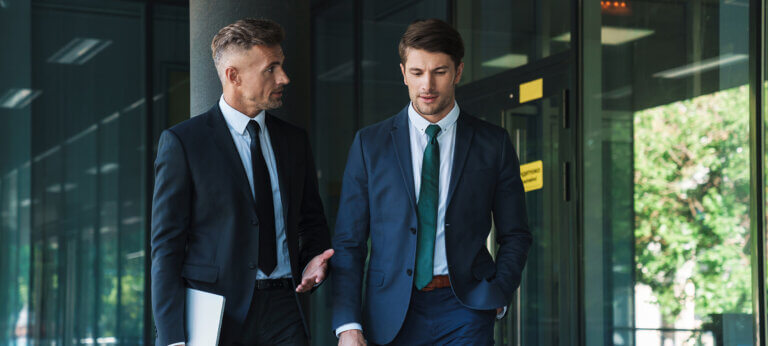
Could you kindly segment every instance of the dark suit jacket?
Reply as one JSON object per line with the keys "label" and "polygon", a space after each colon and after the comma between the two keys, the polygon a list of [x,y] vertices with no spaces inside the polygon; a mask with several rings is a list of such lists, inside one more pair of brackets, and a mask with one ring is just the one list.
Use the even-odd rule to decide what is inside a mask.
{"label": "dark suit jacket", "polygon": [[[155,165],[155,182],[153,199],[151,244],[152,250],[152,305],[157,331],[157,344],[162,346],[185,340],[185,286],[222,295],[226,298],[225,318],[242,323],[245,319],[253,295],[257,272],[259,224],[245,171],[222,113],[217,104],[207,112],[178,124],[162,133]],[[294,286],[300,280],[303,269],[311,259],[330,247],[329,233],[318,193],[317,179],[307,134],[302,130],[267,113],[266,122],[276,159],[286,228],[286,234]],[[306,327],[306,295],[296,295],[299,306]]]}
{"label": "dark suit jacket", "polygon": [[[351,148],[345,172],[333,245],[336,252],[331,260],[333,299],[333,328],[352,322],[362,323],[368,340],[376,344],[386,344],[393,340],[402,326],[408,308],[413,286],[418,220],[410,146],[407,106],[398,115],[358,131]],[[462,112],[457,121],[453,166],[449,187],[445,220],[445,235],[448,270],[454,293],[465,306],[474,309],[494,309],[509,304],[518,285],[532,239],[528,229],[523,189],[517,156],[505,130]],[[493,218],[495,224],[499,246],[495,263],[485,246]],[[370,237],[370,252],[365,300],[361,293],[368,237]],[[360,309],[364,299],[366,308]]]}

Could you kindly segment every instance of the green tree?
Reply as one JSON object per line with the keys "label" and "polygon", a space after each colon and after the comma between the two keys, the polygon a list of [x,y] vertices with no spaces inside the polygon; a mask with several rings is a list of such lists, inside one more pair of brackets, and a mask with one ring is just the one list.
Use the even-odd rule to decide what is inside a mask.
{"label": "green tree", "polygon": [[[664,324],[671,325],[677,319],[686,300],[693,298],[696,316],[701,319],[712,313],[751,313],[750,259],[749,254],[749,225],[748,88],[742,86],[638,112],[634,115],[634,187],[636,280],[651,287],[661,311]],[[689,283],[693,283],[693,292],[682,287]]]}

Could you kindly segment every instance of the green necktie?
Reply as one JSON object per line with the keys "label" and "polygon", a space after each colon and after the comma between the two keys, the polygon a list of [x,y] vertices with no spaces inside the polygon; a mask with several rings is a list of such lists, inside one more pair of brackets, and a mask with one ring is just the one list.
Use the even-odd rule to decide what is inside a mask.
{"label": "green necktie", "polygon": [[438,125],[429,125],[426,130],[429,140],[424,152],[422,165],[420,190],[417,209],[418,221],[417,251],[416,256],[415,286],[420,290],[432,281],[436,231],[437,225],[437,214],[439,199],[439,181],[440,155],[437,135],[441,130]]}

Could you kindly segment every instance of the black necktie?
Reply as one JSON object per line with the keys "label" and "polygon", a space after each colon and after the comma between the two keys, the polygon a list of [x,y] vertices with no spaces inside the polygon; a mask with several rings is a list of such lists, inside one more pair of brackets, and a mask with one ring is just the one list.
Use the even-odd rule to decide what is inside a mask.
{"label": "black necktie", "polygon": [[256,211],[259,221],[259,251],[258,266],[268,277],[276,267],[277,261],[276,240],[274,210],[272,187],[268,169],[263,155],[259,139],[260,127],[258,123],[254,120],[250,120],[246,128],[251,138],[250,147],[253,177],[253,183],[256,206],[255,204]]}

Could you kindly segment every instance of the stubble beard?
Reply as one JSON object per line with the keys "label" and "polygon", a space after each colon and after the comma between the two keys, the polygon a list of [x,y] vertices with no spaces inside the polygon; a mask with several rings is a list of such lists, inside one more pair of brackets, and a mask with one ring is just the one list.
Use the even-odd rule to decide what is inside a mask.
{"label": "stubble beard", "polygon": [[415,99],[412,103],[414,107],[421,115],[432,116],[439,114],[446,110],[449,106],[449,99],[443,99],[439,101],[439,103],[432,105],[421,105],[418,94]]}
{"label": "stubble beard", "polygon": [[259,106],[260,109],[267,110],[271,110],[279,108],[283,105],[283,101],[281,96],[281,98],[275,99],[271,99],[264,103],[260,105]]}

